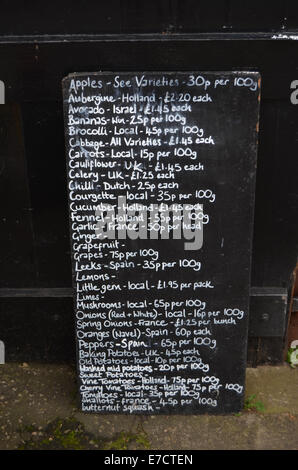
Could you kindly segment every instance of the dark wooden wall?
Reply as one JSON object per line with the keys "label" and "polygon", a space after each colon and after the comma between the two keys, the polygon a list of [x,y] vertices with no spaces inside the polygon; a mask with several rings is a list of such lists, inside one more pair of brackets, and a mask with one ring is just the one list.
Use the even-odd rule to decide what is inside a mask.
{"label": "dark wooden wall", "polygon": [[134,0],[40,2],[4,0],[1,4],[0,29],[0,79],[5,85],[6,105],[0,105],[0,186],[1,195],[0,232],[1,247],[0,338],[5,344],[7,361],[74,361],[74,329],[72,313],[71,281],[62,105],[61,79],[69,73],[82,71],[211,70],[258,70],[262,77],[262,88],[251,288],[251,305],[248,362],[254,365],[265,363],[277,364],[283,360],[287,333],[289,296],[298,250],[298,186],[297,182],[298,106],[291,102],[291,83],[298,78],[298,5],[294,2],[237,1],[153,0],[146,2]]}

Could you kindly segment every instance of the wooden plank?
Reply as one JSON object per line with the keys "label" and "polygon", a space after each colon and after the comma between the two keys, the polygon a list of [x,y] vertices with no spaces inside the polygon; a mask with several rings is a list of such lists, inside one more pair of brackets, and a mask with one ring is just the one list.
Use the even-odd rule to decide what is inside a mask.
{"label": "wooden plank", "polygon": [[48,298],[73,297],[73,292],[72,288],[0,288],[0,298]]}
{"label": "wooden plank", "polygon": [[0,220],[1,262],[1,286],[7,286],[11,285],[18,286],[34,285],[38,271],[38,267],[36,263],[30,194],[29,188],[23,136],[22,118],[20,106],[15,104],[0,105],[0,155],[1,159],[0,180],[1,213]]}

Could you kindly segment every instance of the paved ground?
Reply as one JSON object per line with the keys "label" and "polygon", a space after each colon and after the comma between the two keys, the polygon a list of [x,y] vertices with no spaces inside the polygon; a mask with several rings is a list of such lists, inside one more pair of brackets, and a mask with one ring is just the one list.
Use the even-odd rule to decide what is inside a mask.
{"label": "paved ground", "polygon": [[76,371],[69,365],[24,364],[0,364],[0,450],[25,449],[105,449],[203,450],[298,450],[298,368],[293,369],[287,364],[276,367],[263,366],[255,369],[247,369],[246,397],[247,403],[246,408],[239,415],[221,416],[141,416],[84,414],[78,410],[76,400]]}

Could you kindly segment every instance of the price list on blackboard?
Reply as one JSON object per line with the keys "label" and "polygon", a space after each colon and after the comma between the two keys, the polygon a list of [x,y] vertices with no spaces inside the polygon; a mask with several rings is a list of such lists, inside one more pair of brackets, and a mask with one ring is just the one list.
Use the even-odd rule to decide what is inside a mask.
{"label": "price list on blackboard", "polygon": [[256,174],[260,78],[258,72],[92,72],[71,74],[63,80],[63,89],[70,229],[79,392],[82,411],[100,413],[170,414],[227,413],[239,411],[243,405],[245,377],[255,181]]}

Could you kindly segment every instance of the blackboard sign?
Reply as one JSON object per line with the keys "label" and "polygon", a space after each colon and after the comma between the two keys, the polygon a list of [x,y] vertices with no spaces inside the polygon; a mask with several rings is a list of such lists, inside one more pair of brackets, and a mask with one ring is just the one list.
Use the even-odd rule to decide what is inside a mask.
{"label": "blackboard sign", "polygon": [[82,410],[87,412],[156,414],[161,413],[226,413],[239,411],[243,404],[245,376],[253,212],[260,91],[260,78],[257,72],[111,72],[95,73],[70,74],[63,82],[70,224],[75,305],[77,354],[79,382]]}

